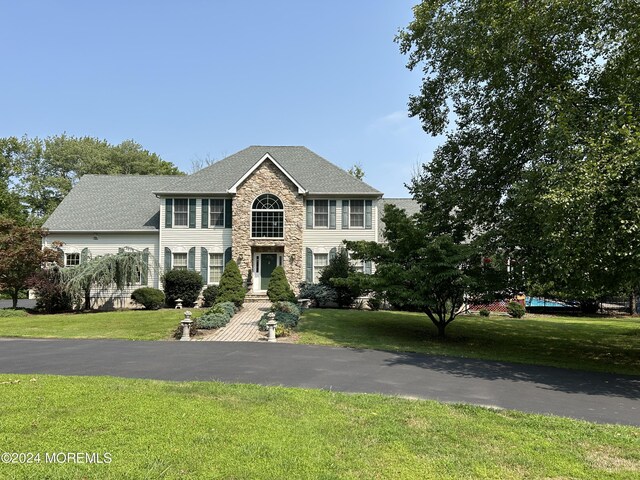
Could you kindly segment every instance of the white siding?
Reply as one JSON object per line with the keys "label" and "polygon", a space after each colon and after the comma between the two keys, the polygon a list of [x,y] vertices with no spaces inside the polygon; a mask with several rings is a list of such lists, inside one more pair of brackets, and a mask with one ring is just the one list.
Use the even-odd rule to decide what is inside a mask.
{"label": "white siding", "polygon": [[206,248],[209,253],[224,253],[225,249],[232,246],[232,229],[228,228],[214,227],[202,228],[201,223],[202,209],[201,198],[197,198],[196,207],[196,228],[180,227],[165,228],[165,198],[161,199],[160,214],[160,253],[159,258],[161,270],[164,270],[164,250],[166,246],[173,251],[177,247],[184,248],[187,252],[190,248],[195,247],[195,271],[200,273],[201,259],[201,247]]}
{"label": "white siding", "polygon": [[[303,276],[306,271],[306,249],[309,248],[314,252],[323,253],[328,253],[333,247],[338,248],[343,246],[343,240],[351,240],[378,241],[378,200],[374,199],[372,203],[372,229],[356,228],[342,229],[342,198],[336,199],[331,197],[331,200],[336,200],[336,229],[321,228],[307,229],[305,227],[303,234],[303,250],[302,254],[303,270]],[[308,200],[323,199],[327,199],[320,197],[309,197]],[[362,199],[362,197],[354,197],[350,199]]]}
{"label": "white siding", "polygon": [[[147,232],[107,233],[100,232],[96,233],[59,233],[51,232],[43,241],[43,246],[51,246],[54,241],[63,242],[65,247],[71,247],[80,252],[85,248],[89,249],[91,257],[118,253],[120,247],[129,247],[141,251],[148,247],[150,255],[150,267],[152,267],[151,257],[159,261],[158,231]],[[95,306],[102,306],[108,299],[114,301],[114,308],[122,308],[127,306],[132,291],[141,285],[133,285],[120,292],[113,289],[92,291],[92,297],[97,297],[94,301]],[[160,288],[159,273],[156,269],[150,268],[147,287]]]}

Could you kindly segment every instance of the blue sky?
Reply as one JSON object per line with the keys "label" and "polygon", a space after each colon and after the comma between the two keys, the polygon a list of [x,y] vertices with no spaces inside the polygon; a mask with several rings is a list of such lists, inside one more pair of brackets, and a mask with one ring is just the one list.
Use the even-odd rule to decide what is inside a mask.
{"label": "blue sky", "polygon": [[131,138],[188,173],[195,158],[222,158],[250,145],[304,145],[345,169],[359,162],[366,172],[365,180],[389,196],[409,196],[404,186],[419,163],[428,162],[438,141],[423,133],[418,120],[406,117],[408,95],[418,92],[421,72],[409,72],[393,38],[411,20],[413,1],[396,0],[254,1],[62,1],[0,0],[3,23],[0,35],[2,70],[0,77],[0,136],[47,136],[63,133],[94,136],[116,143]]}

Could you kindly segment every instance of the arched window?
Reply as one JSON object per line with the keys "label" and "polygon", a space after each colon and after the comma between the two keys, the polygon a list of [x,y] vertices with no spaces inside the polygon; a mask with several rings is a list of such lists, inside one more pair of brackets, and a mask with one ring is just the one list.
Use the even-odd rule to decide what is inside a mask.
{"label": "arched window", "polygon": [[252,237],[257,238],[283,238],[284,226],[284,209],[282,201],[276,195],[264,194],[256,198],[252,206]]}

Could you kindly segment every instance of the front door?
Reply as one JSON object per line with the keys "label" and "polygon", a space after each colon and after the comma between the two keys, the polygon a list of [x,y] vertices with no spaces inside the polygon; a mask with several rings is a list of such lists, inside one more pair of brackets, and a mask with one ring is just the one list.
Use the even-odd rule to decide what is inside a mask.
{"label": "front door", "polygon": [[273,271],[277,265],[277,254],[260,254],[260,281],[261,279],[260,287],[263,291],[267,290],[270,278]]}

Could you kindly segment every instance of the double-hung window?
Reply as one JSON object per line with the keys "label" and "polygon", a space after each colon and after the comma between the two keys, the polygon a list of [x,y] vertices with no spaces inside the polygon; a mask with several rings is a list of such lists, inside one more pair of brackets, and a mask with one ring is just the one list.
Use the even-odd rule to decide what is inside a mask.
{"label": "double-hung window", "polygon": [[364,200],[350,200],[350,228],[364,228],[365,224],[365,207]]}
{"label": "double-hung window", "polygon": [[327,267],[329,263],[328,254],[326,253],[315,253],[313,259],[314,257],[314,267],[313,272],[314,270],[313,283],[319,283],[319,279],[322,274],[323,270]]}
{"label": "double-hung window", "polygon": [[316,228],[329,227],[329,200],[314,200],[314,227]]}
{"label": "double-hung window", "polygon": [[224,227],[225,223],[224,219],[225,209],[225,199],[211,199],[209,207],[210,211],[210,223],[209,221],[211,227]]}
{"label": "double-hung window", "polygon": [[180,227],[181,226],[188,227],[188,222],[189,216],[188,212],[189,208],[189,203],[188,199],[174,199],[174,226]]}
{"label": "double-hung window", "polygon": [[209,253],[209,283],[219,283],[223,272],[224,267],[223,260],[223,253]]}
{"label": "double-hung window", "polygon": [[173,253],[173,269],[176,270],[187,270],[187,253]]}

